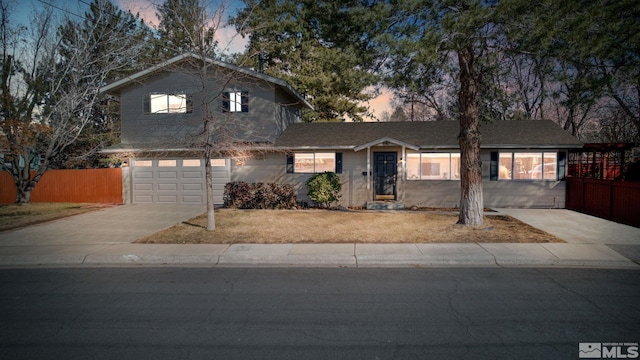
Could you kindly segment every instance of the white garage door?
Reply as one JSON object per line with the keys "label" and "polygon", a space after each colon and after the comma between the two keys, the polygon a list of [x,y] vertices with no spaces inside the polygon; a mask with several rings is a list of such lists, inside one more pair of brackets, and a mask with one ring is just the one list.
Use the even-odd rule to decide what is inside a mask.
{"label": "white garage door", "polygon": [[[132,162],[132,183],[133,203],[156,203],[179,204],[206,204],[205,175],[204,161],[199,159],[137,159]],[[213,159],[212,165],[214,184],[214,204],[223,204],[224,187],[230,178],[230,166],[228,159]]]}

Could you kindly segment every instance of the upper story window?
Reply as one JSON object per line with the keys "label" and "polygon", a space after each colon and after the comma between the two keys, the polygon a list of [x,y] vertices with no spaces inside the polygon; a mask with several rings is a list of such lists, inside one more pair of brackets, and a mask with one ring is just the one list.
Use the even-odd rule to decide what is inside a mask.
{"label": "upper story window", "polygon": [[223,92],[223,112],[248,112],[248,91],[234,91],[230,92]]}
{"label": "upper story window", "polygon": [[406,167],[408,180],[460,180],[460,153],[408,153]]}
{"label": "upper story window", "polygon": [[192,112],[192,101],[190,95],[182,93],[174,94],[158,93],[149,94],[145,101],[145,114],[167,114],[190,113]]}

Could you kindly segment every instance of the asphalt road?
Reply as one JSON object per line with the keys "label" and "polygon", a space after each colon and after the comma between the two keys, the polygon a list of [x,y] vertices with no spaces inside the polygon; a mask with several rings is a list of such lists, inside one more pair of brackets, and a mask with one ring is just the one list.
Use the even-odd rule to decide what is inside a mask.
{"label": "asphalt road", "polygon": [[580,342],[611,343],[640,342],[640,271],[634,270],[495,268],[384,269],[227,268],[78,268],[56,269],[0,270],[0,359],[420,359],[578,359]]}

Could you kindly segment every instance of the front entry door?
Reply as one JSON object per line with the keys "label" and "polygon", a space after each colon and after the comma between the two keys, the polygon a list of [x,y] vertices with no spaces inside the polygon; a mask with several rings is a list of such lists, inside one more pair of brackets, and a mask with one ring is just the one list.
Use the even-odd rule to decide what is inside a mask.
{"label": "front entry door", "polygon": [[376,152],[374,155],[374,200],[396,200],[397,161],[397,153],[393,152]]}

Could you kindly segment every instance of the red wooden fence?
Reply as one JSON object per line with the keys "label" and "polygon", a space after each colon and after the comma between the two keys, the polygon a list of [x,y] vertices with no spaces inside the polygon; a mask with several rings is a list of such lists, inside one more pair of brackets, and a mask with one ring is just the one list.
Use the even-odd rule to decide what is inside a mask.
{"label": "red wooden fence", "polygon": [[633,226],[640,227],[640,182],[632,182],[604,180],[589,178],[567,177],[566,206],[569,209],[581,212]]}
{"label": "red wooden fence", "polygon": [[[87,203],[109,203],[122,204],[122,170],[118,168],[106,168],[102,169],[62,170],[47,170],[32,192],[31,202],[64,202]],[[16,196],[16,187],[10,175],[5,171],[0,171],[0,203],[14,203]]]}

